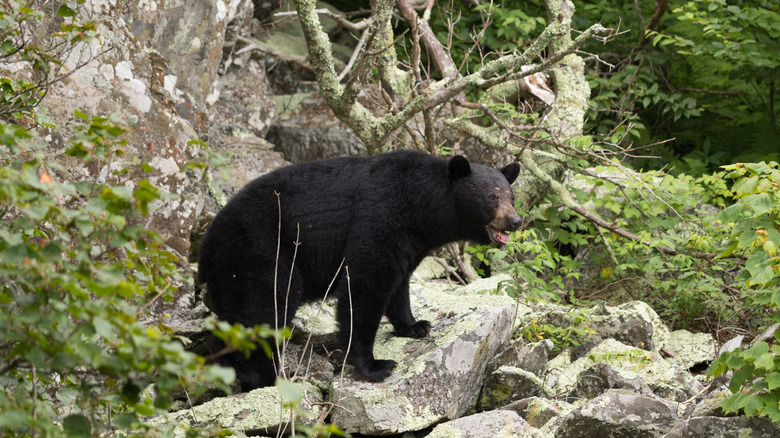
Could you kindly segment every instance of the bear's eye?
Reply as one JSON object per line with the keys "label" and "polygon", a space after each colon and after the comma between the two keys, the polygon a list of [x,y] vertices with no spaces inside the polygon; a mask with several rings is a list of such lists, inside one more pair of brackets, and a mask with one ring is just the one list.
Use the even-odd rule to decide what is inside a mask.
{"label": "bear's eye", "polygon": [[498,199],[500,195],[493,193],[489,195],[488,194],[488,199],[492,201],[494,201]]}

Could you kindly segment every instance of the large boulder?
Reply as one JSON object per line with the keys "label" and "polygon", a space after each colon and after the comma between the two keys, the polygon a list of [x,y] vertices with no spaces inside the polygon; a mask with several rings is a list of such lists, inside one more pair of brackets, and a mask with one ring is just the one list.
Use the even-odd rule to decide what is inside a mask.
{"label": "large boulder", "polygon": [[562,438],[621,438],[625,437],[640,438],[659,438],[664,436],[673,426],[677,419],[677,410],[674,403],[652,395],[642,395],[621,390],[610,390],[598,397],[572,410],[565,416],[555,432],[554,436]]}
{"label": "large boulder", "polygon": [[[514,299],[501,295],[467,295],[441,283],[413,283],[412,308],[418,318],[430,320],[433,325],[429,339],[415,339],[395,337],[389,324],[384,324],[377,335],[375,356],[379,358],[395,358],[399,364],[392,376],[382,383],[366,383],[349,379],[335,382],[330,394],[331,400],[339,403],[332,416],[333,422],[346,431],[374,435],[382,435],[423,429],[446,419],[461,417],[474,402],[484,381],[488,363],[511,335],[515,309]],[[472,286],[484,290],[495,290],[498,282],[494,279],[485,279]]]}
{"label": "large boulder", "polygon": [[[147,179],[172,197],[164,196],[147,226],[161,234],[166,244],[177,254],[187,256],[189,249],[189,234],[198,212],[198,198],[201,192],[202,171],[186,166],[198,157],[198,147],[188,142],[206,132],[206,98],[211,92],[219,64],[227,25],[242,8],[252,6],[247,0],[205,1],[193,6],[184,1],[160,2],[111,2],[87,0],[79,4],[79,15],[96,21],[98,37],[89,42],[76,43],[63,61],[63,71],[70,72],[50,86],[42,104],[57,127],[56,131],[46,134],[49,147],[47,154],[62,165],[54,177],[70,180],[88,180],[136,188],[140,179]],[[74,115],[74,108],[94,117],[114,115],[125,120],[135,120],[128,133],[122,155],[105,162],[93,161],[84,166],[63,154],[69,146],[67,141],[83,121]],[[32,72],[17,65],[0,67],[4,76],[32,80]],[[137,163],[146,163],[144,172]]]}
{"label": "large boulder", "polygon": [[504,410],[497,410],[464,417],[436,426],[426,438],[484,438],[507,437],[542,438],[541,434],[514,411]]}
{"label": "large boulder", "polygon": [[287,95],[272,96],[277,108],[281,109],[269,131],[266,138],[276,146],[276,150],[280,151],[288,161],[296,163],[340,156],[366,155],[366,148],[349,127],[337,119],[330,108],[318,92]]}
{"label": "large boulder", "polygon": [[299,405],[300,409],[311,414],[306,416],[292,415],[291,410],[283,408],[283,399],[277,387],[268,387],[256,389],[247,393],[238,394],[231,397],[218,397],[200,405],[173,412],[156,420],[161,423],[174,423],[179,426],[176,430],[176,437],[185,437],[184,429],[188,427],[203,428],[216,426],[248,435],[266,434],[274,435],[281,429],[289,429],[289,423],[293,421],[311,424],[325,408],[322,390],[315,386],[297,384],[304,395]]}
{"label": "large boulder", "polygon": [[764,418],[728,417],[693,417],[680,422],[666,434],[664,438],[771,438],[780,436],[780,430],[768,419]]}
{"label": "large boulder", "polygon": [[544,384],[541,379],[531,372],[516,367],[502,366],[489,375],[482,392],[479,403],[480,410],[487,410],[499,408],[515,401],[531,397],[546,396]]}
{"label": "large boulder", "polygon": [[[675,401],[683,401],[703,390],[703,385],[687,371],[667,361],[656,353],[631,347],[613,339],[608,339],[593,348],[585,355],[574,361],[569,361],[568,354],[561,354],[548,364],[549,372],[546,382],[555,394],[571,394],[575,391],[580,391],[582,395],[594,396],[593,388],[609,389],[614,388],[632,389],[641,392],[648,387],[656,394]],[[606,363],[611,368],[599,370],[593,367],[600,363]]]}

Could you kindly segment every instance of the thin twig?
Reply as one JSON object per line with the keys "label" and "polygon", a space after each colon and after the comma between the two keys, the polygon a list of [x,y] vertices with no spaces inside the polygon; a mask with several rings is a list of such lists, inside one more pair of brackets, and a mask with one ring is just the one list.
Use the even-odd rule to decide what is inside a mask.
{"label": "thin twig", "polygon": [[346,76],[352,68],[366,42],[367,38],[370,33],[370,28],[366,27],[363,32],[347,64],[337,78],[340,83]]}

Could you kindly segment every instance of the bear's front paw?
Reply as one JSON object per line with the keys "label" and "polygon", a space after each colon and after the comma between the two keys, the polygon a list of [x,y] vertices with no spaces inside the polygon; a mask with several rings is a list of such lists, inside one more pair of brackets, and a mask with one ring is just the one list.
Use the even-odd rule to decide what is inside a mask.
{"label": "bear's front paw", "polygon": [[415,338],[421,338],[426,337],[429,333],[432,326],[430,322],[425,320],[422,320],[406,327],[400,328],[396,328],[395,333],[397,336]]}
{"label": "bear's front paw", "polygon": [[397,362],[390,360],[373,360],[368,366],[356,367],[355,372],[357,379],[373,382],[381,382],[391,375],[393,370],[397,364]]}

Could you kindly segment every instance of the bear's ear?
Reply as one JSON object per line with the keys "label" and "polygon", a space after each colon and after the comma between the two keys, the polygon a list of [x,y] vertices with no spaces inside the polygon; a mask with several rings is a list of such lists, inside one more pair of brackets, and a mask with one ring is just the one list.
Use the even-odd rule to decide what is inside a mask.
{"label": "bear's ear", "polygon": [[452,157],[449,161],[448,166],[449,180],[453,181],[460,178],[469,176],[471,173],[471,167],[469,162],[464,156],[459,155]]}
{"label": "bear's ear", "polygon": [[513,162],[504,167],[500,169],[501,173],[505,176],[510,185],[514,182],[519,174],[520,168],[519,163]]}

